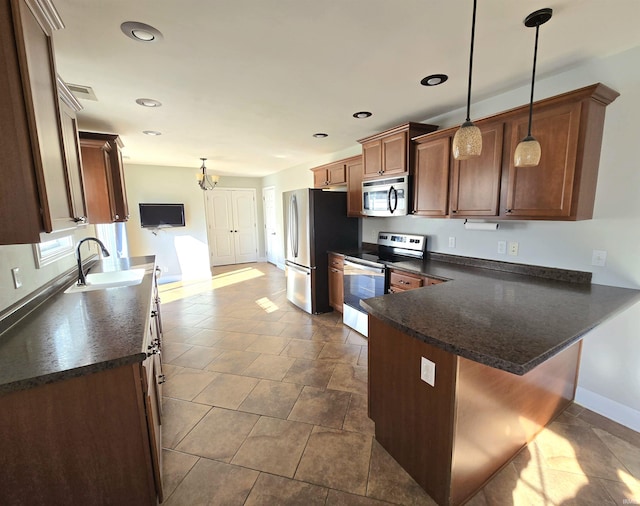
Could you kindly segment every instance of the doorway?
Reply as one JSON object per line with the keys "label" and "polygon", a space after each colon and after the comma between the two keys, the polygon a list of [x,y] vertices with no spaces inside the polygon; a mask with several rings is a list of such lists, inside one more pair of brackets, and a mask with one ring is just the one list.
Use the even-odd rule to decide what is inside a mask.
{"label": "doorway", "polygon": [[272,186],[263,188],[263,207],[265,238],[265,249],[267,262],[276,265],[276,259],[277,253],[276,249],[277,235],[276,212],[275,201],[275,187]]}
{"label": "doorway", "polygon": [[254,262],[258,261],[257,238],[256,189],[222,189],[216,188],[213,190],[205,192],[205,202],[210,261],[211,267],[215,266]]}

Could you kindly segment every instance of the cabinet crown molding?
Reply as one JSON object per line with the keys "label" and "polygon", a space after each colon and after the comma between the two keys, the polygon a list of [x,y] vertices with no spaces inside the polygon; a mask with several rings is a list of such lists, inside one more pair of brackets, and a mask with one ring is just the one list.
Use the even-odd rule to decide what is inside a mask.
{"label": "cabinet crown molding", "polygon": [[51,0],[25,0],[25,2],[32,12],[45,32],[50,36],[53,32],[64,28],[65,26],[56,8]]}

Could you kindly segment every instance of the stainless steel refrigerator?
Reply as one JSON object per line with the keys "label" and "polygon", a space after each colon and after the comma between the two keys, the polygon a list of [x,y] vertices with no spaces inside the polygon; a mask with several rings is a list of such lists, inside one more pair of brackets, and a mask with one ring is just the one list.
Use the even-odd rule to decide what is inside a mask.
{"label": "stainless steel refrigerator", "polygon": [[343,251],[357,249],[360,244],[360,218],[347,218],[347,209],[346,192],[326,191],[306,188],[283,193],[283,206],[285,245],[284,249],[287,281],[287,296],[288,300],[308,313],[315,314],[330,311],[328,289],[328,250]]}

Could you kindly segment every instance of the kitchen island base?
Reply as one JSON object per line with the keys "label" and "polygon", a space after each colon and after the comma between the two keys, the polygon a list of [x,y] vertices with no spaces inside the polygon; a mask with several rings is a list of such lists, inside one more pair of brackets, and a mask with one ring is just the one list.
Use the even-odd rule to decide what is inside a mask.
{"label": "kitchen island base", "polygon": [[[369,415],[375,423],[375,438],[439,505],[459,505],[469,499],[549,423],[567,407],[574,398],[581,347],[581,340],[521,376],[496,369],[461,357],[407,335],[370,314],[369,319]],[[435,364],[434,387],[421,380],[421,366],[422,356]]]}

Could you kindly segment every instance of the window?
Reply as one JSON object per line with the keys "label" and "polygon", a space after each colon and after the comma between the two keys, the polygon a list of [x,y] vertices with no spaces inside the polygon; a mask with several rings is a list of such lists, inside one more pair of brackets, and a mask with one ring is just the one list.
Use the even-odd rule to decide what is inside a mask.
{"label": "window", "polygon": [[36,267],[41,268],[46,265],[50,264],[68,255],[73,254],[74,251],[73,236],[65,236],[59,238],[33,245]]}

